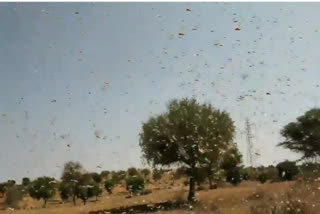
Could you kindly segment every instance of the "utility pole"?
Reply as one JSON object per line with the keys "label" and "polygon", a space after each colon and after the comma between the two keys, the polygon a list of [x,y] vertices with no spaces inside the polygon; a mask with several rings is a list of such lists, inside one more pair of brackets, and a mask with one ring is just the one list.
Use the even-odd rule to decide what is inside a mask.
{"label": "utility pole", "polygon": [[251,167],[253,167],[253,160],[254,162],[253,157],[253,145],[252,140],[253,136],[251,130],[251,125],[248,118],[246,120],[246,133],[247,137],[246,135],[247,141],[247,160]]}

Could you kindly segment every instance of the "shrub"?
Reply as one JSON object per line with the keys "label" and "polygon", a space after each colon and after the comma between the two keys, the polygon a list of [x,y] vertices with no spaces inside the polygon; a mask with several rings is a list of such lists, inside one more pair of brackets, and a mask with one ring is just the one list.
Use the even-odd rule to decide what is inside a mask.
{"label": "shrub", "polygon": [[267,179],[267,174],[264,172],[263,172],[259,174],[258,178],[259,182],[263,184],[264,183],[266,182],[268,178]]}
{"label": "shrub", "polygon": [[23,197],[21,190],[19,190],[17,186],[13,186],[8,188],[5,201],[5,207],[16,208],[18,208],[19,201],[21,201]]}
{"label": "shrub", "polygon": [[132,167],[133,168],[129,168],[127,171],[128,176],[132,176],[139,175],[139,173],[136,168]]}
{"label": "shrub", "polygon": [[284,180],[293,180],[298,173],[299,172],[295,162],[289,161],[285,161],[280,163],[276,166],[278,170],[278,174],[281,179]]}
{"label": "shrub", "polygon": [[234,185],[234,186],[240,183],[241,181],[240,172],[238,168],[233,168],[235,169],[227,170],[226,173],[226,181]]}
{"label": "shrub", "polygon": [[144,179],[142,177],[138,176],[131,176],[127,178],[126,181],[127,190],[131,193],[136,194],[141,192],[144,188]]}
{"label": "shrub", "polygon": [[112,194],[112,190],[114,187],[114,183],[111,181],[109,180],[105,182],[104,186],[106,190],[109,194]]}
{"label": "shrub", "polygon": [[152,172],[152,177],[154,181],[160,180],[163,175],[164,171],[160,169],[159,171],[156,167]]}

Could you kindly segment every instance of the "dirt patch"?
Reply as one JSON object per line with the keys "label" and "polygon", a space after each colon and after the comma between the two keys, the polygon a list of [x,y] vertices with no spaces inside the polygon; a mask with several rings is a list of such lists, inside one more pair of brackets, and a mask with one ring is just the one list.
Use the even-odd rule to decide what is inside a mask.
{"label": "dirt patch", "polygon": [[113,208],[114,209],[95,211],[89,212],[89,214],[111,214],[130,213],[145,213],[156,212],[162,210],[187,209],[190,205],[188,203],[184,202],[177,202],[167,201],[165,202],[153,204],[147,204],[137,205],[125,207]]}

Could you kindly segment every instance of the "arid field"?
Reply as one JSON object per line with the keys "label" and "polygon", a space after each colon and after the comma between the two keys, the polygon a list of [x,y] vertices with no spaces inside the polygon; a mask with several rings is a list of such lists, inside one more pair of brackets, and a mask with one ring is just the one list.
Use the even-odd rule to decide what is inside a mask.
{"label": "arid field", "polygon": [[[238,187],[229,186],[223,187],[213,190],[209,190],[205,185],[203,190],[195,192],[198,201],[194,204],[177,209],[157,211],[163,213],[213,213],[236,214],[264,214],[271,213],[280,214],[309,213],[311,214],[320,212],[320,207],[318,198],[320,194],[316,182],[310,184],[299,181],[283,182],[261,184],[254,182],[242,182]],[[20,204],[21,209],[13,211],[11,210],[2,210],[0,213],[35,214],[41,213],[56,214],[69,213],[67,214],[85,213],[89,213],[93,211],[101,211],[101,213],[109,213],[102,210],[107,210],[125,206],[129,207],[134,205],[151,204],[167,201],[185,201],[188,188],[177,182],[175,185],[149,185],[148,188],[152,190],[151,194],[140,196],[134,196],[131,198],[127,198],[127,192],[124,188],[116,187],[114,193],[111,195],[104,193],[97,201],[91,200],[84,206],[81,201],[77,201],[77,205],[73,206],[71,202],[62,204],[59,199],[50,201],[46,208],[42,208],[42,202],[26,197]]]}

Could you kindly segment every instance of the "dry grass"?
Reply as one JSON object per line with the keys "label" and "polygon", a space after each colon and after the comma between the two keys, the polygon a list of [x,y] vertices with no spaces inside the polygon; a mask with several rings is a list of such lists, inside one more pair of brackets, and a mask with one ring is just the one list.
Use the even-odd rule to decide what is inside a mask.
{"label": "dry grass", "polygon": [[[204,190],[196,192],[196,196],[199,202],[188,209],[184,209],[168,211],[162,213],[180,214],[185,213],[198,213],[203,214],[207,213],[220,214],[315,214],[320,213],[320,206],[318,199],[320,196],[320,182],[314,182],[307,183],[301,182],[288,182],[260,184],[252,182],[246,182],[237,187],[233,187],[219,188],[215,190],[208,190],[208,187]],[[158,190],[157,185],[151,185],[147,187],[152,189],[152,193],[148,195],[138,196],[131,198],[125,198],[126,192],[124,188],[118,187],[114,190],[115,194],[111,195],[106,194],[99,198],[99,202],[89,202],[85,207],[79,200],[77,206],[73,206],[72,203],[61,204],[57,203],[49,203],[47,208],[41,208],[43,202],[35,201],[29,198],[25,198],[21,205],[23,209],[13,212],[19,214],[37,214],[41,213],[56,214],[68,213],[69,214],[84,214],[90,211],[109,209],[124,206],[130,206],[140,204],[148,204],[167,201],[184,201],[187,196],[187,187],[178,184],[170,189],[165,189],[165,184]],[[12,211],[0,211],[0,214],[8,213],[12,213]]]}

